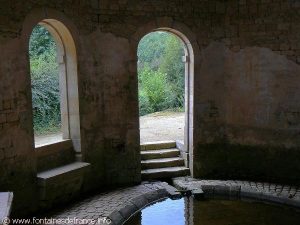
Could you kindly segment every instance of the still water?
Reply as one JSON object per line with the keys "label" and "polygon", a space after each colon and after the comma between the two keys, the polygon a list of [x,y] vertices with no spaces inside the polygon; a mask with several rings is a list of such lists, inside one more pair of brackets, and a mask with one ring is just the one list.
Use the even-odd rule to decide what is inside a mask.
{"label": "still water", "polygon": [[290,208],[260,203],[245,202],[239,201],[217,200],[198,201],[191,198],[181,198],[183,199],[175,200],[167,199],[161,202],[156,203],[144,209],[132,217],[125,225],[300,225],[300,212]]}

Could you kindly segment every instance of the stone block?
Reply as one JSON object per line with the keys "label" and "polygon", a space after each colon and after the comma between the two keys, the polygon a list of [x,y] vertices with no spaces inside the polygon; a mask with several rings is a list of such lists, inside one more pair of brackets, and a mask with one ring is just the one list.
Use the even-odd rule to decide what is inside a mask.
{"label": "stone block", "polygon": [[214,187],[214,193],[215,195],[226,196],[230,196],[230,186],[216,185]]}
{"label": "stone block", "polygon": [[212,185],[201,185],[201,187],[205,195],[205,196],[210,197],[214,196],[214,186]]}
{"label": "stone block", "polygon": [[159,198],[163,198],[168,197],[168,192],[164,189],[158,189],[157,191]]}
{"label": "stone block", "polygon": [[86,169],[90,166],[90,163],[76,162],[67,165],[46,171],[38,173],[37,175],[39,190],[39,199],[45,203],[47,203],[40,206],[42,207],[45,206],[48,208],[60,202],[66,202],[70,200],[74,197],[79,194],[83,181]]}
{"label": "stone block", "polygon": [[147,199],[149,203],[156,201],[159,199],[159,196],[156,190],[154,191],[152,191],[145,194],[143,196]]}
{"label": "stone block", "polygon": [[262,199],[262,193],[255,189],[247,187],[243,187],[242,186],[240,195],[241,199],[254,199],[258,200]]}
{"label": "stone block", "polygon": [[144,207],[148,204],[149,204],[149,203],[148,199],[143,196],[139,196],[137,197],[136,197],[130,200],[130,202],[131,202],[135,205],[140,209]]}
{"label": "stone block", "polygon": [[192,192],[191,192],[193,197],[197,200],[203,200],[204,198],[204,193],[202,189],[194,189],[196,190],[192,190]]}
{"label": "stone block", "polygon": [[176,142],[174,141],[159,141],[155,142],[146,142],[141,144],[141,150],[151,150],[166,149],[175,148],[176,146]]}
{"label": "stone block", "polygon": [[129,203],[125,203],[127,204],[119,210],[120,213],[125,220],[127,219],[137,211],[140,209],[141,208],[139,208],[134,204],[130,202],[127,202]]}
{"label": "stone block", "polygon": [[0,123],[5,123],[6,121],[6,114],[2,113],[0,115]]}
{"label": "stone block", "polygon": [[160,27],[172,27],[173,21],[172,17],[158,17],[156,20],[157,25]]}
{"label": "stone block", "polygon": [[123,224],[125,221],[125,220],[119,211],[115,210],[115,211],[111,213],[108,217],[114,224],[119,225]]}
{"label": "stone block", "polygon": [[179,140],[176,140],[176,148],[180,150],[182,152],[186,152],[187,150],[185,146],[183,141]]}
{"label": "stone block", "polygon": [[6,116],[7,123],[8,122],[14,122],[19,120],[19,114],[15,112],[11,112],[13,113],[8,113]]}
{"label": "stone block", "polygon": [[167,184],[168,183],[163,183],[163,187],[165,188],[168,193],[169,197],[172,199],[180,199],[182,196],[180,192],[174,187]]}
{"label": "stone block", "polygon": [[11,101],[9,100],[4,100],[3,103],[3,109],[6,110],[10,110],[11,108]]}
{"label": "stone block", "polygon": [[230,188],[230,194],[229,192],[230,197],[234,198],[238,198],[240,197],[241,187],[240,185],[231,185]]}

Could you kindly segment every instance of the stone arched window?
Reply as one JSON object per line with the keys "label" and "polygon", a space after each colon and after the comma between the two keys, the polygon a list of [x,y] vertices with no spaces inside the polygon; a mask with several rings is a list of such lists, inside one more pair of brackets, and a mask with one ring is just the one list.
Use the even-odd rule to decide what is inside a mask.
{"label": "stone arched window", "polygon": [[72,140],[75,151],[80,152],[80,135],[79,112],[78,87],[77,68],[77,59],[75,43],[70,32],[64,24],[57,20],[53,19],[44,19],[37,24],[43,27],[50,33],[56,44],[56,56],[59,85],[60,111],[60,134],[54,137],[50,135],[43,138],[39,138],[35,137],[35,146],[38,147],[42,145],[46,145],[55,143],[70,139]]}

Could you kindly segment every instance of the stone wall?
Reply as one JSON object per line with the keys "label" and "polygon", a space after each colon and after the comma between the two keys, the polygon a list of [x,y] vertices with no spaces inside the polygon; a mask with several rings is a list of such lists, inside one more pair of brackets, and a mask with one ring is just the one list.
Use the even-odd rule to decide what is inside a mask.
{"label": "stone wall", "polygon": [[300,66],[295,62],[282,55],[276,53],[268,48],[258,47],[246,47],[236,52],[229,49],[223,44],[215,42],[202,51],[202,66],[200,74],[204,75],[203,88],[197,90],[202,93],[196,96],[206,96],[206,99],[197,102],[200,112],[200,117],[197,121],[200,133],[195,137],[202,137],[201,141],[196,145],[194,157],[195,176],[213,177],[222,179],[231,178],[266,180],[281,182],[299,183],[299,175],[300,169],[298,163],[300,155],[299,146],[299,121],[300,104],[298,100],[300,96],[300,91],[297,87],[299,82]]}
{"label": "stone wall", "polygon": [[33,138],[28,50],[28,40],[32,27],[42,19],[50,18],[58,20],[68,28],[73,36],[77,48],[81,145],[83,160],[91,164],[91,170],[84,182],[83,190],[100,189],[113,186],[140,182],[140,167],[136,62],[136,50],[140,38],[155,28],[164,27],[172,28],[186,35],[193,47],[195,60],[193,111],[193,162],[191,167],[194,176],[205,178],[222,178],[257,179],[299,183],[299,152],[300,104],[298,98],[300,93],[298,89],[300,53],[300,2],[296,0],[235,0],[223,1],[201,0],[177,0],[173,1],[157,0],[150,1],[144,0],[92,0],[36,1],[0,0],[0,7],[0,191],[15,191],[15,209],[25,208],[29,211],[36,211],[37,204],[35,200],[37,166]]}

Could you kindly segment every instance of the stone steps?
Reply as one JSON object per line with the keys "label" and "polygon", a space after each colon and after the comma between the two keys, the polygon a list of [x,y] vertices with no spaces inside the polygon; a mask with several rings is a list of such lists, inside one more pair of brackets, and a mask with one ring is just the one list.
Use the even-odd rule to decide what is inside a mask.
{"label": "stone steps", "polygon": [[179,156],[180,152],[179,150],[175,148],[173,148],[169,149],[153,150],[141,151],[141,159],[144,160],[154,159],[167,158],[175,157]]}
{"label": "stone steps", "polygon": [[171,158],[164,158],[158,159],[142,160],[141,165],[142,163],[142,169],[153,169],[157,168],[172,167],[184,166],[184,160],[180,157],[173,157]]}
{"label": "stone steps", "polygon": [[168,149],[172,148],[176,148],[176,142],[174,141],[159,141],[155,142],[152,142],[142,143],[140,147],[141,147],[141,151],[150,150]]}
{"label": "stone steps", "polygon": [[146,179],[150,180],[153,179],[170,178],[184,176],[189,175],[189,172],[190,174],[189,168],[183,167],[172,167],[158,168],[152,169],[142,170],[142,179],[146,180]]}
{"label": "stone steps", "polygon": [[163,141],[165,142],[147,143],[141,145],[141,156],[142,178],[143,180],[154,179],[163,179],[189,175],[190,172],[188,168],[184,167],[184,161],[180,154],[180,150],[176,148],[176,141]]}

